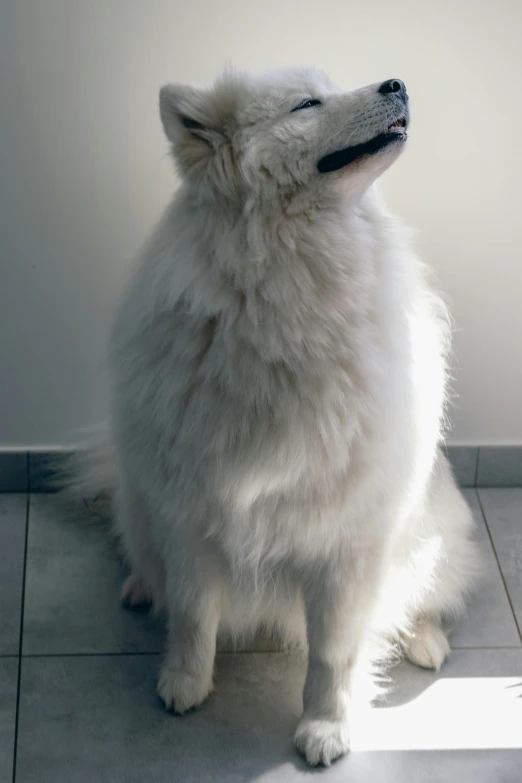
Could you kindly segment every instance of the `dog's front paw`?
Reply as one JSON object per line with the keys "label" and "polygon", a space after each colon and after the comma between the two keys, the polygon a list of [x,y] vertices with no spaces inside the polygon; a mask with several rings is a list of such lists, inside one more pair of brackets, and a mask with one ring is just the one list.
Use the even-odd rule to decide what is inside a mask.
{"label": "dog's front paw", "polygon": [[166,708],[180,714],[184,713],[189,710],[200,706],[213,689],[212,677],[206,677],[202,675],[195,675],[171,668],[165,663],[160,672],[157,688],[157,692],[165,704]]}
{"label": "dog's front paw", "polygon": [[295,744],[311,766],[323,765],[328,766],[336,759],[349,750],[349,728],[346,720],[336,721],[332,720],[303,718],[299,724],[295,734]]}

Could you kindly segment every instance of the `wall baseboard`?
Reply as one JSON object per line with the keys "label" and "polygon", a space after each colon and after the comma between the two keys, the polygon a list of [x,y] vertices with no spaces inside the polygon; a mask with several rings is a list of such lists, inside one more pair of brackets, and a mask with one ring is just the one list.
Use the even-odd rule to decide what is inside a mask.
{"label": "wall baseboard", "polygon": [[[522,446],[449,446],[444,447],[451,463],[457,480],[461,487],[522,487]],[[57,491],[56,480],[50,467],[50,458],[55,461],[72,453],[65,451],[20,451],[0,450],[0,492],[32,492],[36,493]]]}

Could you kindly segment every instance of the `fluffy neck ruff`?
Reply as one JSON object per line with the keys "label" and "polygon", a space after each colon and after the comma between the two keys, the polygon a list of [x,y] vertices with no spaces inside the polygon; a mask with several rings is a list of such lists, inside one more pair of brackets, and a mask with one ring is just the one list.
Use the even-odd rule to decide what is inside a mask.
{"label": "fluffy neck ruff", "polygon": [[[368,193],[358,201],[331,199],[326,203],[300,204],[294,200],[289,209],[267,210],[255,203],[246,205],[240,217],[220,213],[210,217],[197,241],[202,244],[200,258],[206,259],[207,273],[219,291],[224,286],[237,293],[254,331],[265,327],[278,316],[283,335],[300,334],[300,340],[309,339],[320,325],[331,331],[335,324],[365,310],[376,281],[382,240],[383,214],[375,194]],[[213,248],[210,257],[207,248]]]}
{"label": "fluffy neck ruff", "polygon": [[[390,244],[395,245],[394,225],[371,189],[358,202],[338,197],[306,206],[291,202],[292,210],[268,210],[255,203],[245,204],[241,213],[224,205],[219,209],[210,209],[194,203],[186,192],[180,192],[166,214],[146,252],[147,258],[154,257],[157,268],[152,275],[149,261],[136,284],[148,290],[151,298],[140,296],[146,320],[179,308],[186,310],[198,319],[210,319],[235,341],[235,351],[242,345],[258,351],[263,361],[283,361],[289,364],[310,364],[312,359],[320,366],[324,360],[342,361],[348,347],[379,320],[383,294],[389,287],[385,279],[394,265],[388,262]],[[154,291],[150,290],[148,280],[154,280]]]}

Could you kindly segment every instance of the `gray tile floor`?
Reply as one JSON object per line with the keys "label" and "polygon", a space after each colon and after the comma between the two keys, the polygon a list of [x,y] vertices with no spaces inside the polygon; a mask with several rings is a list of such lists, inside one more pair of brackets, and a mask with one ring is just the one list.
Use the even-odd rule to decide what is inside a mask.
{"label": "gray tile floor", "polygon": [[294,751],[290,739],[300,711],[303,664],[291,655],[277,652],[220,653],[217,664],[217,691],[201,710],[181,718],[165,713],[155,694],[155,677],[163,635],[160,625],[144,612],[129,612],[119,608],[120,567],[107,535],[99,524],[64,518],[53,495],[0,495],[0,783],[117,783],[218,782],[292,783],[320,775],[322,780],[382,783],[454,781],[465,783],[511,783],[522,779],[522,515],[522,489],[465,490],[473,508],[485,554],[486,578],[466,617],[452,633],[453,654],[438,676],[403,663],[391,672],[396,687],[385,705],[360,716],[354,731],[352,753],[325,771],[309,771]]}

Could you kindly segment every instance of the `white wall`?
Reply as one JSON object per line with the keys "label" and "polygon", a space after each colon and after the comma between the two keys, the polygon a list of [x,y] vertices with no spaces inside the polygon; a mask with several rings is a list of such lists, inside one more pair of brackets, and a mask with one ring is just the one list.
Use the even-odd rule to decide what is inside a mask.
{"label": "white wall", "polygon": [[384,186],[391,206],[418,231],[418,248],[435,269],[450,300],[458,328],[456,339],[458,399],[453,414],[453,443],[522,443],[522,364],[520,360],[522,269],[521,257],[522,5],[518,0],[444,0],[430,3],[419,0],[286,0],[189,0],[17,0],[0,6],[0,446],[59,446],[70,440],[69,430],[97,421],[104,413],[102,367],[108,325],[127,265],[170,195],[174,182],[157,113],[157,90],[161,83],[171,80],[208,80],[227,62],[243,67],[307,63],[323,66],[346,89],[394,76],[404,79],[411,97],[413,124],[407,153],[385,179]]}

